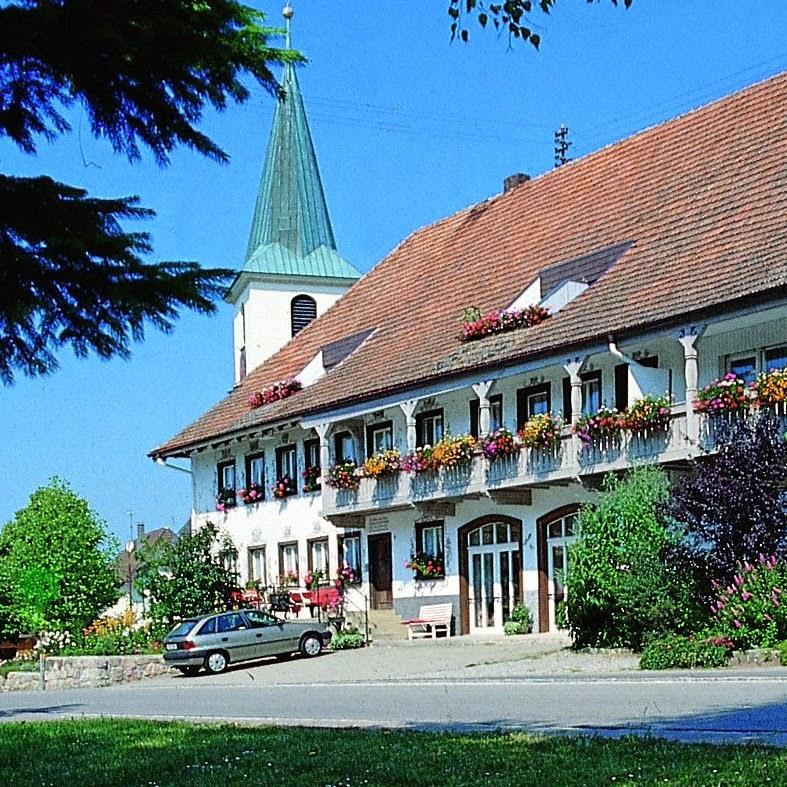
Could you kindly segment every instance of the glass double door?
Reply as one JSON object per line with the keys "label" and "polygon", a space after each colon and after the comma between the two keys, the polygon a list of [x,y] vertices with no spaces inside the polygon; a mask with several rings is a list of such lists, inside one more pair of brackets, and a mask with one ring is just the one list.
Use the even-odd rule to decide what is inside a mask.
{"label": "glass double door", "polygon": [[505,622],[509,619],[514,605],[518,603],[520,596],[521,558],[520,545],[520,525],[502,523],[495,523],[481,526],[468,535],[468,575],[470,631],[501,631]]}

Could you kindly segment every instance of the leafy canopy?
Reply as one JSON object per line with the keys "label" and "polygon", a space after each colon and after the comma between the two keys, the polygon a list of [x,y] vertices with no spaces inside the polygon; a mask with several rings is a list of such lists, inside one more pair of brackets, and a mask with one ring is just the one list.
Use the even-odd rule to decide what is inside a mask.
{"label": "leafy canopy", "polygon": [[569,549],[569,569],[566,579],[568,605],[566,610],[569,627],[575,646],[640,648],[647,637],[654,633],[689,630],[698,612],[691,578],[665,559],[671,536],[659,509],[669,494],[669,481],[663,470],[653,467],[639,467],[622,479],[608,475],[596,505],[582,508],[579,515],[577,540]]}
{"label": "leafy canopy", "polygon": [[[474,17],[484,29],[490,24],[498,31],[508,30],[509,40],[519,40],[530,43],[538,49],[540,42],[540,35],[533,30],[534,24],[527,15],[536,10],[548,15],[558,0],[503,0],[499,2],[485,2],[485,0],[449,0],[448,15],[452,19],[451,28],[452,39],[458,37],[466,43],[469,39],[469,31],[465,23],[466,16]],[[630,7],[634,0],[610,0],[614,6],[622,5],[626,8]],[[585,0],[589,5],[599,0]]]}
{"label": "leafy canopy", "polygon": [[238,554],[230,538],[221,536],[216,526],[209,522],[195,532],[183,534],[173,544],[161,540],[153,544],[144,544],[137,556],[137,588],[150,599],[150,615],[157,624],[171,625],[175,620],[225,608],[231,591],[237,586],[237,575],[234,569]]}
{"label": "leafy canopy", "polygon": [[48,486],[37,489],[31,496],[28,505],[19,511],[0,533],[0,624],[8,635],[54,630],[80,631],[119,598],[118,579],[114,563],[117,546],[108,535],[104,524],[90,508],[87,501],[75,494],[64,481],[53,479]]}
{"label": "leafy canopy", "polygon": [[745,561],[756,565],[761,554],[785,560],[787,556],[787,443],[784,425],[778,417],[764,414],[752,422],[741,420],[718,436],[719,452],[702,460],[695,475],[687,478],[675,489],[665,510],[673,522],[678,538],[674,557],[691,568],[703,580],[703,591],[710,597],[712,580],[728,585]]}
{"label": "leafy canopy", "polygon": [[[181,144],[218,161],[227,161],[227,154],[197,127],[207,106],[221,111],[250,97],[244,77],[251,77],[272,94],[279,90],[271,65],[302,59],[296,52],[271,47],[269,39],[279,31],[263,26],[263,14],[235,0],[112,0],[19,0],[0,5],[0,138],[7,137],[27,153],[34,154],[40,140],[51,141],[70,130],[67,109],[81,106],[95,136],[109,141],[115,151],[134,162],[149,148],[159,165],[166,165],[173,150]],[[208,314],[232,272],[184,262],[149,263],[143,259],[152,251],[148,234],[123,230],[122,221],[153,218],[153,211],[140,207],[135,196],[101,200],[47,177],[19,178],[0,175],[0,379],[10,385],[16,371],[38,376],[57,368],[56,351],[70,345],[79,357],[94,352],[102,358],[128,355],[131,342],[143,339],[146,322],[168,332],[181,307]]]}

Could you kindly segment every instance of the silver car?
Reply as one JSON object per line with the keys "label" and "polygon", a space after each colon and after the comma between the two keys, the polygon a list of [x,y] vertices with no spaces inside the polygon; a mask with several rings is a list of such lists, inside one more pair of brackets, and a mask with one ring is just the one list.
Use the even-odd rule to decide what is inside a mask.
{"label": "silver car", "polygon": [[203,616],[182,621],[164,639],[164,661],[188,676],[196,675],[203,666],[209,673],[217,674],[223,672],[229,664],[258,659],[268,656],[286,656],[298,651],[305,657],[317,656],[330,641],[332,634],[328,625],[315,620],[295,621],[283,621],[261,610],[247,609]]}

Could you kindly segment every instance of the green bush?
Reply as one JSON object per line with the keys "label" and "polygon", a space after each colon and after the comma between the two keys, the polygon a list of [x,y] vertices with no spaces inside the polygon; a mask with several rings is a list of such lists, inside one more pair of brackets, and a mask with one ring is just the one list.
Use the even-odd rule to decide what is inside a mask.
{"label": "green bush", "polygon": [[505,635],[521,635],[529,633],[529,628],[521,623],[513,620],[509,620],[504,625],[504,631]]}
{"label": "green bush", "polygon": [[776,645],[779,652],[780,658],[780,662],[782,666],[787,666],[787,640]]}
{"label": "green bush", "polygon": [[610,475],[605,478],[602,492],[594,506],[585,506],[578,517],[576,542],[569,548],[569,571],[566,577],[568,625],[575,647],[627,647],[637,650],[641,648],[646,637],[670,632],[689,633],[707,622],[707,615],[699,606],[695,584],[691,576],[666,560],[665,555],[671,544],[671,536],[660,511],[670,489],[667,475],[658,468],[642,467],[635,469],[622,479]]}
{"label": "green bush", "polygon": [[511,613],[510,620],[519,624],[524,630],[518,633],[528,633],[532,631],[533,625],[533,617],[529,607],[521,604],[516,604]]}
{"label": "green bush", "polygon": [[647,670],[656,670],[680,668],[709,668],[726,666],[728,658],[728,648],[721,644],[716,644],[710,640],[698,640],[683,636],[673,635],[650,641],[643,650],[640,661],[640,669]]}
{"label": "green bush", "polygon": [[4,678],[11,672],[34,672],[39,670],[39,663],[38,659],[33,660],[29,659],[17,659],[8,661],[0,665],[0,678]]}
{"label": "green bush", "polygon": [[341,631],[334,635],[331,641],[331,649],[338,650],[362,648],[365,644],[363,635],[357,631]]}

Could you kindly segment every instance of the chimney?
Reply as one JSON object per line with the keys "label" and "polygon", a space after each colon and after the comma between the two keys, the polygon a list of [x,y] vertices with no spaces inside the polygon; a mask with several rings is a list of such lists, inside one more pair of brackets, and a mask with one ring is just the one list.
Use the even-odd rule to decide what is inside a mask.
{"label": "chimney", "polygon": [[530,180],[530,175],[523,173],[515,173],[505,178],[503,184],[503,188],[504,194],[520,184]]}
{"label": "chimney", "polygon": [[145,526],[144,522],[138,522],[137,525],[137,541],[141,543],[144,539],[145,535]]}

